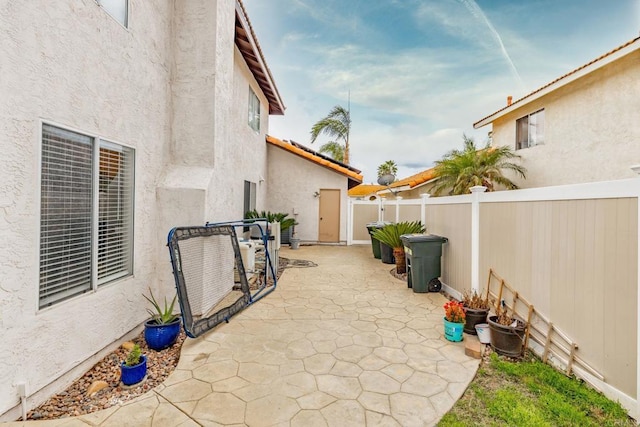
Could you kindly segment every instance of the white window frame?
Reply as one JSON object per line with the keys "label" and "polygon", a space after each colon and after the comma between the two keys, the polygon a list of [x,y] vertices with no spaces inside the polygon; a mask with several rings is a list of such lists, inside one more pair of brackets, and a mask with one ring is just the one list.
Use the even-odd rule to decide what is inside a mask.
{"label": "white window frame", "polygon": [[[128,28],[129,20],[129,0],[95,0],[98,5],[108,14],[114,19],[122,25],[123,27]],[[115,8],[119,6],[120,15],[118,14]],[[124,10],[122,10],[122,6],[124,6]]]}
{"label": "white window frame", "polygon": [[[516,140],[515,149],[518,150],[540,145],[544,143],[545,125],[545,110],[543,108],[520,118],[516,120]],[[526,126],[527,134],[524,136],[522,128]]]}
{"label": "white window frame", "polygon": [[248,114],[248,124],[251,129],[258,133],[260,132],[260,100],[257,95],[249,85],[249,91]]}
{"label": "white window frame", "polygon": [[[132,147],[111,141],[96,135],[48,121],[40,121],[39,131],[40,135],[40,159],[39,176],[40,194],[38,243],[39,259],[38,309],[42,310],[81,295],[95,292],[104,285],[134,275],[134,222],[135,200],[135,166],[136,150]],[[41,294],[43,286],[52,285],[42,281],[42,262],[52,248],[43,246],[44,232],[43,226],[50,217],[42,217],[45,213],[42,200],[45,196],[43,182],[47,177],[43,169],[45,164],[45,129],[49,127],[78,135],[90,148],[91,165],[85,170],[91,170],[90,183],[91,189],[90,200],[90,252],[89,257],[84,256],[85,261],[90,258],[90,276],[89,283],[77,283],[66,292],[55,292],[52,296],[46,297]],[[105,183],[105,172],[102,173],[102,194],[116,193],[115,206],[108,199],[101,204],[101,153],[106,156],[106,151],[119,152],[124,154],[118,158],[118,167],[115,174]],[[105,223],[106,217],[106,224],[113,226],[104,228],[116,234],[115,243],[112,247],[101,245],[108,239],[100,236],[101,228]],[[107,256],[112,256],[111,263],[106,263],[107,267],[116,265],[116,271],[109,274],[98,271],[101,257],[107,251]],[[113,166],[109,163],[103,168],[107,171]],[[77,256],[70,255],[69,260],[77,259]],[[116,227],[112,224],[121,224],[122,228]],[[50,269],[44,273],[55,274]],[[110,161],[106,157],[102,163]],[[125,217],[119,222],[123,212]]]}

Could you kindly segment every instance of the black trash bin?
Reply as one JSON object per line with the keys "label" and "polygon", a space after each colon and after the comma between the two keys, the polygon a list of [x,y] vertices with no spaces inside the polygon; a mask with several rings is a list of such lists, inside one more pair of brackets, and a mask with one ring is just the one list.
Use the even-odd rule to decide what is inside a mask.
{"label": "black trash bin", "polygon": [[374,230],[383,228],[386,225],[391,223],[388,222],[373,222],[366,224],[366,226],[370,236],[373,254],[375,259],[381,259],[381,252],[380,241],[376,239],[372,236]]}
{"label": "black trash bin", "polygon": [[393,255],[393,248],[382,242],[379,243],[380,246],[381,258],[382,263],[389,264],[395,264],[395,259]]}
{"label": "black trash bin", "polygon": [[412,288],[415,293],[435,292],[439,292],[441,288],[441,284],[439,279],[441,272],[441,263],[442,245],[449,240],[445,237],[435,235],[413,234],[400,236],[405,248],[405,256],[407,272],[407,279],[408,287]]}

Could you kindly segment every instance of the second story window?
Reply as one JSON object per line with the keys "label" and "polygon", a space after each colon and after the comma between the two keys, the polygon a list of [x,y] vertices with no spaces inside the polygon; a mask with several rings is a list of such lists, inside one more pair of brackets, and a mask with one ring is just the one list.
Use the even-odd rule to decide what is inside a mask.
{"label": "second story window", "polygon": [[530,147],[544,143],[544,124],[545,120],[544,109],[538,111],[521,118],[516,121],[516,150]]}
{"label": "second story window", "polygon": [[115,19],[125,27],[128,27],[128,0],[97,0],[97,3],[102,7]]}
{"label": "second story window", "polygon": [[249,126],[256,132],[260,132],[260,101],[254,91],[249,87],[248,122]]}

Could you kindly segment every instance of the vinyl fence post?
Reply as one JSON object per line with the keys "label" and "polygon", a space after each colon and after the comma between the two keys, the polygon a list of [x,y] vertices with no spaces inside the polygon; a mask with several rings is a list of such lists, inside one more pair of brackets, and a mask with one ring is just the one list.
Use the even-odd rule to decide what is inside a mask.
{"label": "vinyl fence post", "polygon": [[395,222],[397,223],[399,222],[400,214],[400,202],[403,198],[401,196],[397,196],[396,199],[396,205],[395,218]]}
{"label": "vinyl fence post", "polygon": [[479,267],[480,245],[479,233],[480,221],[480,211],[479,207],[480,203],[480,194],[486,191],[488,187],[480,186],[475,186],[470,188],[472,195],[471,224],[471,291],[480,295],[481,292],[480,287]]}
{"label": "vinyl fence post", "polygon": [[428,193],[422,193],[420,194],[421,198],[421,221],[424,226],[425,226],[425,230],[428,231],[427,229],[426,216],[426,208],[427,200],[430,196],[430,194]]}

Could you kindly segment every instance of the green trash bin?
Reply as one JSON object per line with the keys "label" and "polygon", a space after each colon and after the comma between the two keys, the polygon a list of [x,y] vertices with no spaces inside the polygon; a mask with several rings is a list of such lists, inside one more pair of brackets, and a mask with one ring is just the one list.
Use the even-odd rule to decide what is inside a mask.
{"label": "green trash bin", "polygon": [[435,292],[439,292],[441,288],[441,283],[439,280],[441,273],[441,265],[442,245],[449,240],[445,237],[434,235],[415,234],[401,235],[405,251],[405,255],[408,287],[413,289],[415,293]]}
{"label": "green trash bin", "polygon": [[391,224],[388,222],[373,222],[366,224],[366,226],[370,236],[373,254],[375,259],[381,259],[381,252],[380,241],[372,236],[374,230],[383,228],[387,224]]}

